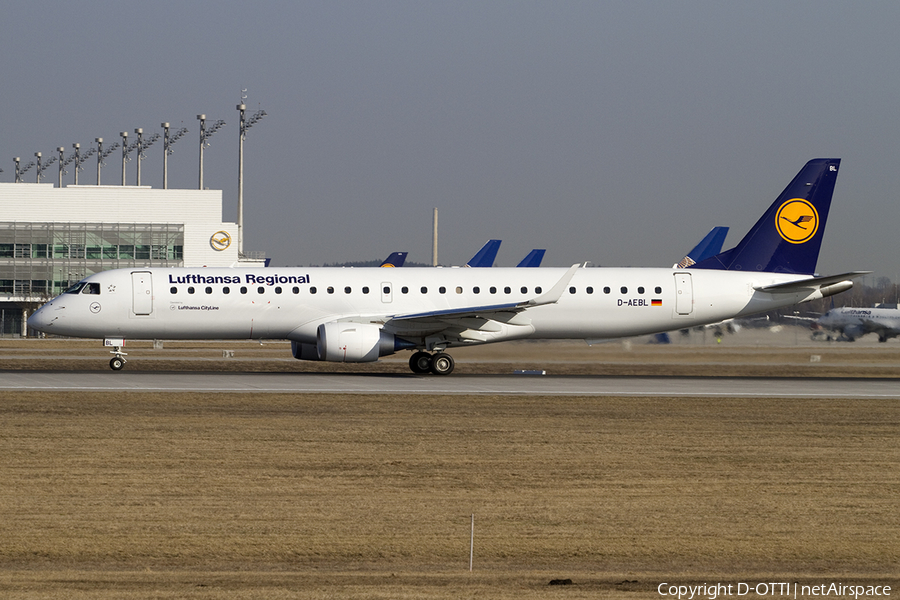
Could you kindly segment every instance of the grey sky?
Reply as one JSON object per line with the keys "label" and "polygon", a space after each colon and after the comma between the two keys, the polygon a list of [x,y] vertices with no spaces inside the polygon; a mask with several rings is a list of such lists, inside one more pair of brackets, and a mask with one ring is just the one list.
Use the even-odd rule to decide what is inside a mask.
{"label": "grey sky", "polygon": [[[409,250],[409,261],[429,262],[432,206],[440,209],[440,260],[461,265],[489,238],[504,239],[497,264],[513,265],[533,247],[547,247],[546,265],[566,265],[585,260],[601,265],[670,266],[714,225],[731,226],[726,248],[736,243],[807,160],[821,156],[844,159],[818,267],[824,274],[864,268],[900,280],[897,152],[900,103],[899,3],[777,2],[266,2],[0,2],[0,78],[4,87],[0,150],[0,181],[12,181],[15,155],[27,160],[77,141],[89,148],[97,136],[117,142],[120,130],[156,132],[162,120],[191,129],[169,160],[170,187],[196,187],[198,114],[227,121],[206,152],[205,186],[224,189],[226,221],[236,219],[238,111],[241,88],[248,88],[250,110],[265,109],[269,115],[250,131],[245,147],[245,249],[266,251],[276,266],[382,258],[394,250]],[[161,187],[162,147],[158,142],[142,165],[143,183]],[[120,163],[116,154],[107,160],[102,183],[120,183]],[[96,183],[93,162],[80,181]],[[134,161],[126,177],[134,183]]]}

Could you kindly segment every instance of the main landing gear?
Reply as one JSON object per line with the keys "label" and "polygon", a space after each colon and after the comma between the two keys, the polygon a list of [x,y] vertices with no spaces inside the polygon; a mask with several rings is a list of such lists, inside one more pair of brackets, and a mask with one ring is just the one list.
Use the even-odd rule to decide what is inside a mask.
{"label": "main landing gear", "polygon": [[448,375],[454,370],[455,362],[451,355],[442,352],[438,352],[432,355],[424,351],[417,351],[412,354],[409,363],[410,369],[417,374],[421,374],[432,373],[436,375]]}

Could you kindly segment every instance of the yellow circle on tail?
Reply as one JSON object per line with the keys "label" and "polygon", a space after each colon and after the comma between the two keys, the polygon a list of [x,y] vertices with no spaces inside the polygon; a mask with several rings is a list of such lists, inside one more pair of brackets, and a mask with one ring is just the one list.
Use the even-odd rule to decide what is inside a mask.
{"label": "yellow circle on tail", "polygon": [[775,220],[775,226],[780,236],[785,240],[794,244],[802,244],[813,238],[817,231],[819,222],[819,217],[815,208],[809,201],[799,198],[794,198],[783,203],[776,213]]}

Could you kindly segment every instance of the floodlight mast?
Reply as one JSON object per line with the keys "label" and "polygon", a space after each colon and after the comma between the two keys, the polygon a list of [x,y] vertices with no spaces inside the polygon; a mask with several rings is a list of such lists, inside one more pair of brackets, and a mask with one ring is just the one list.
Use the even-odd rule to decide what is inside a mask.
{"label": "floodlight mast", "polygon": [[98,145],[97,156],[97,186],[101,184],[100,172],[101,174],[101,167],[106,165],[104,161],[115,149],[119,147],[119,142],[115,143],[105,151],[104,151],[102,146],[103,140],[102,137],[94,138]]}
{"label": "floodlight mast", "polygon": [[22,183],[22,175],[35,165],[34,161],[29,162],[24,168],[20,168],[20,157],[15,157],[14,161],[16,166],[15,179],[16,183]]}
{"label": "floodlight mast", "polygon": [[163,189],[167,189],[167,157],[175,151],[171,147],[174,143],[188,132],[187,128],[183,127],[174,133],[172,137],[169,136],[169,131],[170,123],[166,122],[160,124],[164,130],[164,149],[163,172]]}
{"label": "floodlight mast", "polygon": [[138,134],[138,139],[136,143],[137,153],[137,178],[136,185],[141,186],[141,162],[147,158],[144,151],[148,148],[160,138],[160,134],[155,133],[146,141],[143,140],[143,132],[142,128],[136,128],[134,132]]}
{"label": "floodlight mast", "polygon": [[209,147],[207,140],[217,131],[226,124],[224,120],[218,120],[212,124],[208,131],[205,126],[206,114],[201,114],[196,116],[200,123],[200,136],[199,159],[199,190],[205,189],[203,188],[204,147]]}
{"label": "floodlight mast", "polygon": [[98,150],[95,148],[90,148],[84,155],[80,154],[80,143],[74,143],[73,146],[74,150],[74,154],[73,156],[75,164],[74,179],[74,185],[78,186],[78,174],[84,169],[83,164],[91,155]]}
{"label": "floodlight mast", "polygon": [[235,107],[239,110],[240,116],[239,157],[238,184],[238,199],[237,218],[238,240],[238,255],[243,257],[243,142],[246,137],[247,130],[268,114],[263,110],[257,111],[250,119],[245,121],[245,116],[246,104],[240,104]]}
{"label": "floodlight mast", "polygon": [[36,183],[40,183],[40,182],[43,177],[43,171],[56,161],[58,159],[54,156],[49,159],[43,165],[41,159],[42,155],[39,151],[34,154],[37,158],[37,164]]}

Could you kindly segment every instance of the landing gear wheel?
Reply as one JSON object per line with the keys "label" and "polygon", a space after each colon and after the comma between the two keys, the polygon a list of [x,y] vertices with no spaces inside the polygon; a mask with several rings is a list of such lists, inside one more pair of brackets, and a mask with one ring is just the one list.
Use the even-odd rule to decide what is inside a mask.
{"label": "landing gear wheel", "polygon": [[431,358],[431,372],[436,375],[448,375],[453,371],[455,364],[454,358],[448,354],[441,352],[434,354]]}
{"label": "landing gear wheel", "polygon": [[119,357],[113,357],[109,363],[111,369],[115,371],[121,370],[124,366],[125,362],[123,358]]}
{"label": "landing gear wheel", "polygon": [[412,371],[417,374],[425,374],[431,372],[432,363],[432,359],[431,355],[423,351],[418,351],[413,353],[409,361],[409,366]]}

